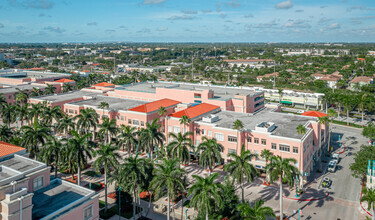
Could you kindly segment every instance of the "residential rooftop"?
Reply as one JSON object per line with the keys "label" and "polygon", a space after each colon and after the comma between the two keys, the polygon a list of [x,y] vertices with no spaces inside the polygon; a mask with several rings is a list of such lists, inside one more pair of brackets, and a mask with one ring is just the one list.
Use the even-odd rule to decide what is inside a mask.
{"label": "residential rooftop", "polygon": [[4,166],[11,169],[22,173],[25,174],[33,172],[35,170],[46,167],[46,165],[35,160],[30,159],[22,156],[16,155],[15,154],[12,158],[4,160],[5,161],[0,162],[0,166]]}
{"label": "residential rooftop", "polygon": [[[268,123],[272,123],[275,125],[275,129],[272,131],[272,135],[298,139],[301,139],[304,135],[296,133],[296,127],[300,124],[305,125],[309,121],[316,121],[317,118],[277,112],[275,112],[270,108],[266,108],[261,111],[255,114],[241,113],[230,111],[221,111],[212,115],[218,117],[214,122],[210,123],[217,125],[215,126],[229,129],[233,129],[233,122],[238,119],[242,121],[245,129],[255,131],[256,127],[264,122]],[[202,119],[196,122],[200,123],[208,123]]]}
{"label": "residential rooftop", "polygon": [[135,111],[139,112],[146,113],[157,111],[160,107],[164,107],[165,108],[179,104],[181,102],[173,100],[165,98],[166,99],[163,99],[148,103],[142,105],[129,109],[131,111]]}
{"label": "residential rooftop", "polygon": [[76,206],[86,201],[87,199],[95,194],[93,191],[84,188],[65,181],[61,181],[60,179],[56,179],[51,181],[50,185],[46,187],[34,192],[34,195],[32,199],[33,206],[32,213],[32,219],[41,219],[51,215],[52,219],[63,214],[68,211],[74,206]]}
{"label": "residential rooftop", "polygon": [[83,106],[90,107],[96,109],[100,109],[99,106],[101,102],[105,102],[109,104],[109,108],[107,109],[114,110],[124,110],[124,111],[137,106],[147,103],[146,101],[134,100],[119,98],[99,95],[89,99],[68,103],[67,105],[79,106]]}
{"label": "residential rooftop", "polygon": [[62,77],[67,78],[65,77],[70,77],[70,74],[58,73],[49,72],[33,71],[16,70],[10,69],[9,71],[5,71],[1,72],[0,77],[9,78],[21,79],[32,78],[36,78],[40,79],[43,78]]}
{"label": "residential rooftop", "polygon": [[22,147],[17,146],[12,144],[0,141],[0,158],[17,153],[17,152],[26,151],[26,149]]}
{"label": "residential rooftop", "polygon": [[47,87],[39,84],[38,85],[32,84],[28,84],[14,85],[0,84],[0,93],[5,94],[18,92],[17,88],[18,89],[23,90],[32,90],[34,88],[38,88],[38,89]]}

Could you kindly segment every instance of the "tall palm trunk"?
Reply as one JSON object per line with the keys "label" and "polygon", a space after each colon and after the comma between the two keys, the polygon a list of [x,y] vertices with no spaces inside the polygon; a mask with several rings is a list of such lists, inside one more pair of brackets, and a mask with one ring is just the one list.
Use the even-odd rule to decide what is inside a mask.
{"label": "tall palm trunk", "polygon": [[77,183],[79,187],[81,184],[81,168],[79,162],[78,165],[79,163],[78,168],[78,178]]}
{"label": "tall palm trunk", "polygon": [[373,208],[373,211],[372,220],[375,220],[375,208]]}
{"label": "tall palm trunk", "polygon": [[170,220],[170,199],[169,190],[167,190],[167,195],[168,199],[167,197],[168,202],[167,209],[167,220]]}
{"label": "tall palm trunk", "polygon": [[[136,197],[135,186],[133,186],[133,220],[137,219],[136,218]],[[121,215],[119,212],[120,216],[121,216]]]}
{"label": "tall palm trunk", "polygon": [[283,192],[282,183],[283,185],[282,181],[282,177],[280,174],[280,220],[283,220]]}
{"label": "tall palm trunk", "polygon": [[349,125],[349,109],[347,109],[347,125]]}
{"label": "tall palm trunk", "polygon": [[209,217],[208,210],[206,210],[206,220],[209,220]]}
{"label": "tall palm trunk", "polygon": [[[105,191],[105,214],[107,211],[107,171],[108,170],[104,169],[104,181],[105,187],[104,185]],[[120,212],[119,215],[121,216]]]}
{"label": "tall palm trunk", "polygon": [[244,203],[244,183],[241,183],[242,197],[242,203]]}
{"label": "tall palm trunk", "polygon": [[361,121],[363,126],[364,116],[364,109],[362,107],[361,111],[362,109],[361,117]]}

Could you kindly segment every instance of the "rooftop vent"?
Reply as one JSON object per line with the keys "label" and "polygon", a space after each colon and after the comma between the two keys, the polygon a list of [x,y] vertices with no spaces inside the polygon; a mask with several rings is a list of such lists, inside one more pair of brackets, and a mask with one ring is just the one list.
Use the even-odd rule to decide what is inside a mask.
{"label": "rooftop vent", "polygon": [[206,116],[202,118],[203,123],[204,122],[211,123],[215,122],[219,120],[219,117],[216,115],[211,115],[213,114]]}
{"label": "rooftop vent", "polygon": [[272,132],[276,127],[274,123],[272,122],[262,122],[257,125],[256,126],[255,130],[257,131],[266,132]]}

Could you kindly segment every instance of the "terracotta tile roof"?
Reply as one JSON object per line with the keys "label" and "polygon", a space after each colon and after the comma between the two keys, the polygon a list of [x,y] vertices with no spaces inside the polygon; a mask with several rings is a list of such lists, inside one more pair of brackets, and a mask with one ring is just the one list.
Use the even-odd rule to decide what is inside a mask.
{"label": "terracotta tile roof", "polygon": [[370,83],[373,79],[372,77],[364,76],[358,76],[354,78],[348,83],[357,83],[361,82]]}
{"label": "terracotta tile roof", "polygon": [[53,82],[64,83],[74,82],[76,81],[72,80],[64,78],[65,79],[60,79],[56,81]]}
{"label": "terracotta tile roof", "polygon": [[201,104],[197,105],[177,112],[170,115],[171,117],[175,117],[180,118],[184,115],[185,115],[192,119],[193,118],[197,117],[204,114],[220,108],[219,106],[203,103]]}
{"label": "terracotta tile roof", "polygon": [[91,72],[88,70],[84,70],[81,72]]}
{"label": "terracotta tile roof", "polygon": [[111,73],[105,72],[102,73],[100,73],[98,74],[108,75]]}
{"label": "terracotta tile roof", "polygon": [[316,111],[308,111],[301,114],[301,115],[305,116],[320,117],[327,117],[327,114]]}
{"label": "terracotta tile roof", "polygon": [[226,62],[270,62],[274,60],[270,59],[239,59],[231,60],[227,59],[229,60],[223,60]]}
{"label": "terracotta tile roof", "polygon": [[114,86],[115,84],[108,83],[106,82],[101,82],[103,83],[99,83],[92,86],[97,87],[103,87]]}
{"label": "terracotta tile roof", "polygon": [[15,145],[14,145],[4,142],[0,141],[0,158],[4,156],[5,156],[16,153],[17,152],[19,152],[24,150],[26,149]]}
{"label": "terracotta tile roof", "polygon": [[259,79],[266,77],[270,77],[274,76],[278,77],[279,72],[275,72],[273,73],[267,74],[260,76],[255,77]]}
{"label": "terracotta tile roof", "polygon": [[129,111],[133,111],[147,113],[152,112],[157,110],[161,107],[165,107],[166,108],[171,106],[176,105],[181,102],[165,98],[160,100],[144,104],[133,108],[129,109]]}

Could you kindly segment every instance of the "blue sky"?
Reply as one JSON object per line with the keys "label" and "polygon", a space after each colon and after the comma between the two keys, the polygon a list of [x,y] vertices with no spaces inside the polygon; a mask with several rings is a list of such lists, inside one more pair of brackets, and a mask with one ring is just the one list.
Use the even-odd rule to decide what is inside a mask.
{"label": "blue sky", "polygon": [[109,41],[162,42],[375,42],[375,0],[241,0],[76,0],[0,0],[0,42],[86,42]]}

